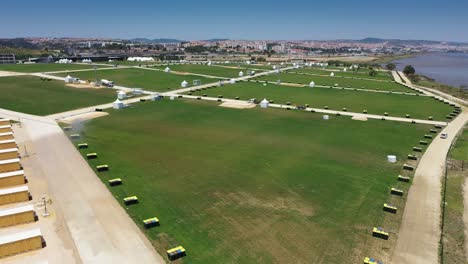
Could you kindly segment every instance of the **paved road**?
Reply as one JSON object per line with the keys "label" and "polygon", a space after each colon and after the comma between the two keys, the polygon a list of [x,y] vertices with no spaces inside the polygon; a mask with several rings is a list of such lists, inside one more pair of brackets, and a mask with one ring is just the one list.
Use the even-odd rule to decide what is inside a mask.
{"label": "paved road", "polygon": [[80,258],[85,263],[164,263],[163,259],[158,255],[152,246],[125,211],[119,204],[62,131],[60,127],[51,119],[46,117],[37,117],[0,109],[0,116],[9,118],[20,119],[29,136],[42,171],[47,178],[49,194],[54,200],[54,204],[61,213],[71,236]]}

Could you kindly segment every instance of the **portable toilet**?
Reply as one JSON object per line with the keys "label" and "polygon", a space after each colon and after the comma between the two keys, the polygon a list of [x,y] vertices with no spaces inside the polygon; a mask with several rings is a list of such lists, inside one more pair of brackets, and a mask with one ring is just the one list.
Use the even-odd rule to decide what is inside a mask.
{"label": "portable toilet", "polygon": [[121,91],[120,90],[117,94],[118,99],[122,100],[126,98],[127,96],[125,92]]}
{"label": "portable toilet", "polygon": [[124,103],[118,99],[117,100],[113,102],[113,108],[116,109],[122,109],[124,107]]}
{"label": "portable toilet", "polygon": [[239,72],[239,77],[243,77],[244,76],[244,72],[242,71]]}
{"label": "portable toilet", "polygon": [[313,88],[315,85],[315,84],[312,80],[309,85],[309,87]]}
{"label": "portable toilet", "polygon": [[268,108],[269,104],[269,101],[264,98],[260,103],[260,107],[263,108]]}
{"label": "portable toilet", "polygon": [[184,88],[188,86],[188,82],[184,80],[181,84],[181,88],[182,87]]}

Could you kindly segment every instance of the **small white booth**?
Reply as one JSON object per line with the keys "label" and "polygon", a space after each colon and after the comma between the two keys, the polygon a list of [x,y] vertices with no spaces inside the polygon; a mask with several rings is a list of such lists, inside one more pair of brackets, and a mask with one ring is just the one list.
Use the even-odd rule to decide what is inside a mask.
{"label": "small white booth", "polygon": [[268,108],[269,106],[269,101],[264,98],[260,103],[260,107],[263,108]]}
{"label": "small white booth", "polygon": [[115,109],[120,109],[124,108],[124,103],[118,99],[115,101],[114,100],[113,107]]}

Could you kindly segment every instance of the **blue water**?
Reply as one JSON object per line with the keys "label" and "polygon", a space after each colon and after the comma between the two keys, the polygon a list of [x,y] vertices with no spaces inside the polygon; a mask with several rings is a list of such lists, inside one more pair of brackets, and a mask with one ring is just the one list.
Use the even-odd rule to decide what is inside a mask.
{"label": "blue water", "polygon": [[464,86],[468,86],[468,53],[432,53],[421,55],[411,58],[402,59],[394,61],[398,69],[401,70],[407,65],[412,65],[416,68],[416,73],[424,75],[436,80],[436,81],[456,87]]}

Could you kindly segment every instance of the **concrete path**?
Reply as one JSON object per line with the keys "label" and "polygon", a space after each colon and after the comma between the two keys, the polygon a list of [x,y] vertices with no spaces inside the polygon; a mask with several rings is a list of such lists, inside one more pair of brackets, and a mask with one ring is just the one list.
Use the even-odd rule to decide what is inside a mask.
{"label": "concrete path", "polygon": [[55,206],[62,214],[74,246],[82,263],[164,263],[163,259],[159,256],[144,235],[125,211],[119,204],[62,131],[60,127],[51,119],[47,117],[37,117],[0,109],[0,116],[17,120],[20,119],[24,128],[27,132],[34,149],[34,155],[38,157],[38,165],[47,179],[49,195],[53,200]]}
{"label": "concrete path", "polygon": [[[338,113],[341,115],[346,116],[362,118],[377,119],[381,120],[383,117],[385,120],[392,121],[405,122],[410,123],[414,121],[420,124],[439,125],[446,126],[447,122],[427,120],[415,119],[398,117],[377,115],[360,113],[355,112],[341,111],[325,109],[315,108],[306,108],[305,111],[320,113],[331,115],[335,115]],[[205,97],[189,95],[182,95],[182,98],[202,100],[212,101],[227,102],[243,102],[247,103],[249,101],[211,97]],[[269,104],[269,107],[287,109],[287,108],[292,109],[297,109],[297,107],[280,104]],[[175,93],[171,95],[177,96],[177,94]]]}
{"label": "concrete path", "polygon": [[446,156],[449,150],[450,146],[456,135],[464,126],[468,120],[468,110],[463,108],[463,112],[443,129],[441,133],[448,133],[448,139],[443,139],[436,137],[427,149],[420,161],[416,170],[412,184],[409,190],[405,208],[403,215],[403,220],[399,230],[397,244],[393,253],[392,263],[399,264],[423,264],[438,263],[441,219],[441,201],[442,181],[445,170],[445,166]]}

